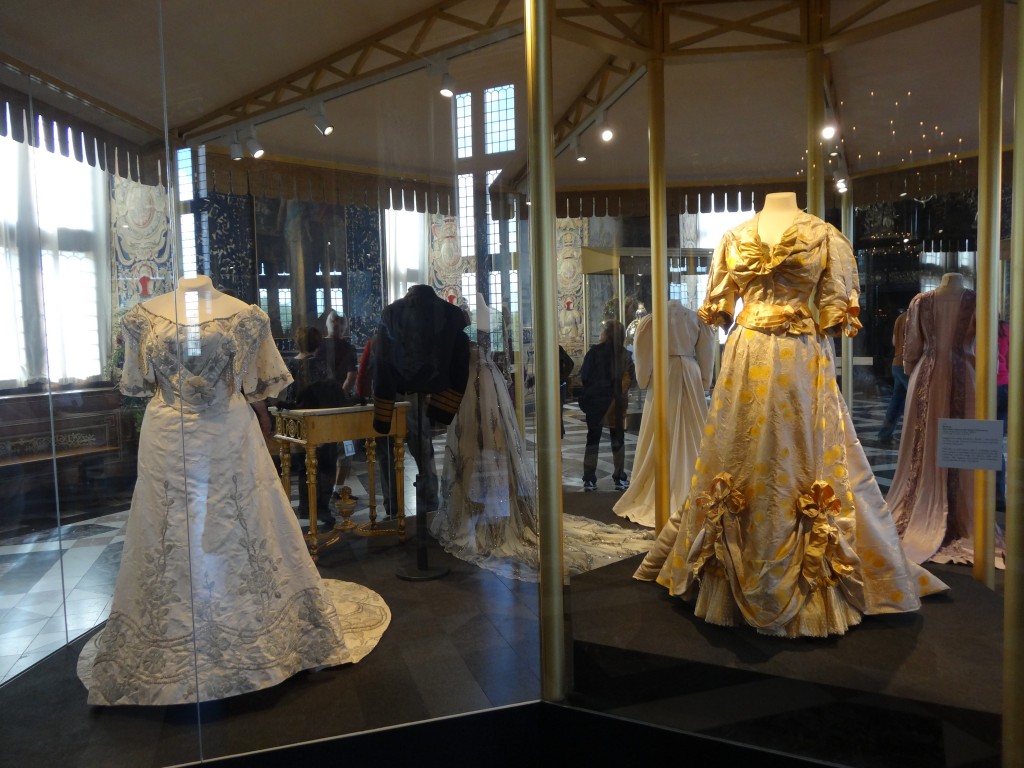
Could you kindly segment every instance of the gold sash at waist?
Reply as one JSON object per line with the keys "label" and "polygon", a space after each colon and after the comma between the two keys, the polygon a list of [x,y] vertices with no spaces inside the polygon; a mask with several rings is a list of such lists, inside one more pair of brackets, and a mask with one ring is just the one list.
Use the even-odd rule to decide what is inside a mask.
{"label": "gold sash at waist", "polygon": [[791,306],[782,304],[773,304],[757,302],[745,303],[736,323],[746,328],[779,335],[807,335],[816,334],[818,330],[810,311],[806,305]]}

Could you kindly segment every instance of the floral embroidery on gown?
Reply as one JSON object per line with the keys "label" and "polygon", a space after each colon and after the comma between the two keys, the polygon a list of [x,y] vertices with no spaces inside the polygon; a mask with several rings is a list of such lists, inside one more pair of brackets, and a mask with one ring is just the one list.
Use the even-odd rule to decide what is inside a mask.
{"label": "floral embroidery on gown", "polygon": [[[670,511],[678,510],[684,502],[690,486],[690,479],[699,449],[707,412],[705,389],[710,386],[713,366],[715,331],[700,320],[695,312],[673,299],[667,303],[668,349],[666,412],[669,452],[666,464],[670,487]],[[655,466],[658,460],[654,443],[653,391],[647,390],[633,464],[631,484],[614,506],[613,511],[618,515],[650,528],[655,527]],[[640,387],[649,388],[653,372],[653,315],[648,315],[639,321],[636,330],[634,352],[637,379]]]}
{"label": "floral embroidery on gown", "polygon": [[268,317],[254,305],[234,315],[187,326],[177,324],[138,305],[124,316],[125,363],[120,386],[126,396],[153,395],[145,412],[138,451],[138,477],[126,528],[124,550],[108,621],[79,658],[79,675],[88,686],[90,704],[166,705],[218,699],[274,685],[301,670],[355,660],[346,645],[336,608],[308,553],[296,517],[280,483],[250,403],[275,395],[292,380],[271,338]]}
{"label": "floral embroidery on gown", "polygon": [[[431,533],[448,553],[506,577],[526,581],[539,580],[539,538],[536,497],[536,475],[532,459],[527,454],[505,378],[487,350],[487,333],[480,333],[479,343],[471,348],[468,385],[456,416],[447,431],[441,487],[441,506],[429,524]],[[609,525],[580,516],[565,514],[563,518],[563,547],[565,571],[571,576],[647,551],[653,538],[650,532]]]}
{"label": "floral embroidery on gown", "polygon": [[[970,289],[947,294],[933,290],[918,294],[909,305],[903,364],[910,372],[900,448],[894,477],[886,498],[908,558],[918,564],[928,561],[970,564],[974,561],[973,528],[974,522],[973,471],[947,468],[938,466],[938,425],[941,418],[973,418],[975,398],[975,358],[974,349],[976,293]],[[1003,537],[998,531],[996,566],[1003,567],[1002,553]]]}
{"label": "floral embroidery on gown", "polygon": [[[776,246],[761,243],[755,218],[727,232],[715,252],[705,303],[699,313],[704,322],[730,327],[738,298],[744,306],[727,341],[688,495],[683,508],[670,519],[634,576],[642,581],[655,579],[676,596],[695,601],[695,614],[717,625],[749,624],[764,634],[784,636],[824,636],[843,633],[867,614],[918,610],[921,596],[947,589],[939,579],[905,558],[891,517],[869,466],[836,383],[832,342],[827,335],[854,334],[860,326],[856,264],[848,241],[837,229],[810,214],[799,213]],[[807,302],[816,296],[817,323]]]}

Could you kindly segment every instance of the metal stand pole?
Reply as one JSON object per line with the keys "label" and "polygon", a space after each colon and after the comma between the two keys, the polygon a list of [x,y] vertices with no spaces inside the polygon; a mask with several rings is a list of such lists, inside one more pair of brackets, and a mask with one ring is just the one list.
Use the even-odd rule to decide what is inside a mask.
{"label": "metal stand pole", "polygon": [[431,438],[423,428],[422,411],[422,394],[417,394],[415,402],[415,416],[417,428],[418,451],[415,458],[417,462],[416,497],[416,537],[417,559],[415,570],[404,567],[399,568],[396,574],[398,578],[409,581],[425,581],[445,577],[449,572],[449,568],[430,568],[428,561],[428,527],[426,517],[427,512],[421,507],[420,490],[426,487],[426,477],[422,465],[427,459],[427,441]]}

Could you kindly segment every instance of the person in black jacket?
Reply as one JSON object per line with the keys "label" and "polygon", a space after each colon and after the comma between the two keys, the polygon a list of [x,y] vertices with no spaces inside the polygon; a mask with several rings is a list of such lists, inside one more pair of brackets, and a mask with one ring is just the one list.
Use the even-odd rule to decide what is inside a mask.
{"label": "person in black jacket", "polygon": [[[349,404],[341,383],[335,380],[331,371],[318,353],[324,339],[316,328],[301,326],[295,330],[294,340],[299,353],[286,363],[294,382],[284,390],[277,403],[279,407],[290,409],[307,409],[340,407]],[[336,523],[331,511],[332,483],[335,478],[335,468],[338,462],[339,446],[334,443],[326,443],[317,447],[317,533],[325,533],[333,529]],[[299,490],[299,517],[309,518],[309,511],[305,457],[300,451],[295,454],[299,460],[293,462]]]}
{"label": "person in black jacket", "polygon": [[[396,396],[402,394],[413,403],[407,418],[407,441],[419,472],[416,486],[417,506],[420,511],[435,511],[438,506],[438,483],[429,423],[434,422],[447,426],[453,421],[466,389],[469,372],[469,341],[463,329],[469,324],[464,312],[458,307],[441,299],[430,285],[413,285],[405,296],[385,307],[373,346],[375,365],[373,378],[374,416],[373,427],[381,435],[390,431]],[[389,465],[381,476],[389,476]]]}
{"label": "person in black jacket", "polygon": [[559,345],[559,370],[560,392],[560,413],[561,437],[565,438],[564,413],[564,404],[570,399],[570,377],[575,364],[572,358],[566,351],[563,346]]}
{"label": "person in black jacket", "polygon": [[624,491],[629,485],[624,466],[625,450],[624,446],[625,418],[628,400],[628,393],[633,377],[633,365],[631,357],[624,344],[625,330],[621,322],[609,319],[605,323],[598,343],[587,352],[580,371],[582,390],[579,400],[580,406],[586,417],[587,429],[583,478],[585,491],[596,491],[596,471],[599,445],[604,425],[608,425],[613,459],[613,479],[616,490]]}

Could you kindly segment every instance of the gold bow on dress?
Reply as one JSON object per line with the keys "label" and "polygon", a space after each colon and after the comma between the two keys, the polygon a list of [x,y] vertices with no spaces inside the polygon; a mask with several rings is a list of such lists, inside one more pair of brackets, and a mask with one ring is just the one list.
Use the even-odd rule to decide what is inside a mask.
{"label": "gold bow on dress", "polygon": [[849,337],[854,337],[863,326],[858,317],[859,311],[859,306],[855,305],[850,307],[844,318],[843,329],[844,334]]}
{"label": "gold bow on dress", "polygon": [[750,302],[745,304],[737,319],[737,323],[746,328],[779,335],[791,335],[795,336],[813,334],[817,331],[814,320],[807,306],[802,304],[794,306],[786,304],[775,304],[760,302]]}
{"label": "gold bow on dress", "polygon": [[704,539],[699,553],[692,566],[693,574],[699,575],[707,562],[712,556],[720,563],[724,563],[726,559],[722,540],[723,526],[722,516],[726,514],[738,515],[746,508],[746,500],[742,493],[734,487],[734,482],[730,473],[723,472],[716,475],[711,482],[707,491],[696,497],[695,503],[704,516]]}
{"label": "gold bow on dress", "polygon": [[845,576],[853,573],[853,565],[842,561],[837,552],[839,541],[839,530],[832,520],[841,511],[841,503],[830,483],[816,480],[808,493],[801,494],[797,502],[798,510],[804,516],[805,522],[811,524],[801,569],[801,573],[804,579],[812,588],[822,583],[835,586],[838,576]]}
{"label": "gold bow on dress", "polygon": [[697,310],[698,317],[707,325],[727,327],[731,322],[730,314],[727,310],[725,300],[718,300],[718,301],[706,303]]}
{"label": "gold bow on dress", "polygon": [[791,226],[784,232],[781,241],[773,246],[765,243],[758,236],[740,239],[737,246],[737,253],[739,260],[753,272],[762,275],[768,274],[774,271],[777,266],[787,259],[794,250],[798,238],[797,229]]}
{"label": "gold bow on dress", "polygon": [[819,321],[824,332],[830,335],[838,335],[840,331],[848,337],[854,337],[863,326],[858,317],[860,308],[854,299],[846,309],[832,306],[821,307]]}

